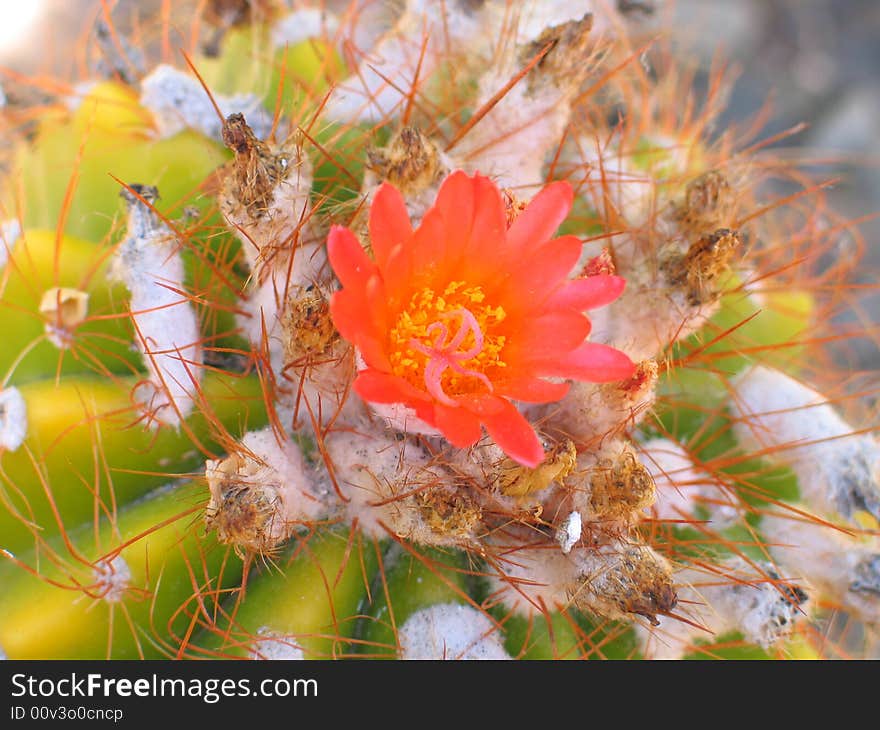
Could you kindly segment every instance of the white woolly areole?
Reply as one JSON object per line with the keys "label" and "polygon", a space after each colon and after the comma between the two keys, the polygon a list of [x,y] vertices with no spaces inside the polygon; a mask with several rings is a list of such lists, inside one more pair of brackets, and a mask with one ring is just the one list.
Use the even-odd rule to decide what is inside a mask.
{"label": "white woolly areole", "polygon": [[505,605],[526,616],[540,612],[546,608],[569,605],[568,587],[578,583],[579,569],[570,552],[567,556],[557,549],[523,547],[504,555],[504,561],[499,565],[504,574],[490,577],[490,591],[499,594]]}
{"label": "white woolly areole", "polygon": [[733,380],[730,408],[735,419],[734,434],[744,449],[759,452],[767,450],[766,458],[788,465],[797,475],[801,498],[814,509],[827,515],[839,514],[849,520],[858,510],[865,510],[880,519],[880,446],[870,434],[853,434],[854,428],[839,416],[826,397],[779,371],[763,366],[755,366]]}
{"label": "white woolly areole", "polygon": [[[463,139],[455,149],[455,154],[467,171],[477,171],[492,176],[500,188],[513,188],[520,199],[528,200],[544,186],[545,176],[543,172],[546,156],[557,146],[570,117],[570,105],[567,91],[556,88],[551,83],[529,90],[525,80],[512,88]],[[492,70],[481,77],[477,107],[491,99],[514,73],[505,71]]]}
{"label": "white woolly areole", "polygon": [[839,603],[867,623],[880,623],[880,540],[875,536],[861,540],[831,526],[816,523],[808,518],[779,513],[764,516],[759,526],[773,558],[791,574],[804,580],[824,596],[835,603]]}
{"label": "white woolly areole", "polygon": [[[571,0],[524,0],[517,4],[516,43],[521,44],[537,39],[546,28],[580,19],[584,14],[592,9],[583,2],[571,2]],[[500,3],[495,3],[496,9],[500,9]]]}
{"label": "white woolly areole", "polygon": [[[330,96],[324,111],[328,118],[345,123],[382,121],[397,112],[406,101],[418,68],[420,83],[431,77],[441,59],[467,52],[472,58],[495,35],[485,28],[481,21],[482,13],[467,9],[467,0],[448,0],[444,4],[433,0],[407,0],[406,7],[395,26],[374,45],[359,64],[357,71],[338,85]],[[422,49],[425,38],[428,42],[422,57]]]}
{"label": "white woolly areole", "polygon": [[306,220],[312,184],[312,166],[302,150],[296,147],[282,162],[286,167],[287,175],[275,185],[268,208],[255,217],[239,201],[222,199],[221,208],[231,227],[238,233],[246,260],[253,273],[252,280],[257,283],[249,291],[245,305],[246,315],[239,318],[239,324],[251,343],[261,347],[265,330],[270,360],[277,379],[281,380],[283,365],[283,342],[280,330],[280,321],[287,297],[299,287],[306,287],[321,279],[327,266],[326,247],[313,234]]}
{"label": "white woolly areole", "polygon": [[339,24],[336,16],[317,8],[302,8],[291,13],[278,20],[271,29],[271,39],[273,47],[293,46],[309,39],[331,36],[337,31]]}
{"label": "white woolly areole", "polygon": [[9,255],[16,242],[21,235],[21,227],[20,222],[16,219],[11,219],[0,223],[0,271],[2,271],[8,261]]}
{"label": "white woolly areole", "polygon": [[399,630],[400,658],[406,660],[506,660],[510,658],[503,646],[501,635],[488,617],[472,606],[451,603],[437,605],[422,609],[411,615]]}
{"label": "white woolly areole", "polygon": [[357,0],[351,2],[343,1],[329,4],[339,13],[339,20],[343,27],[342,34],[344,41],[353,44],[353,47],[362,49],[373,48],[382,36],[392,28],[399,18],[402,3],[396,2],[376,2],[372,0]]}
{"label": "white woolly areole", "polygon": [[74,112],[82,105],[84,100],[89,94],[100,82],[93,80],[79,82],[73,86],[73,93],[62,98],[64,104],[69,111]]}
{"label": "white woolly areole", "polygon": [[[610,142],[603,136],[593,137],[584,135],[575,138],[565,150],[572,150],[573,161],[589,172],[582,189],[584,198],[588,200],[596,210],[602,210],[610,204],[632,227],[640,227],[647,222],[651,214],[652,200],[655,194],[655,181],[647,171],[636,168],[632,163],[630,155],[623,153],[616,138]],[[631,253],[626,237],[615,237],[615,255],[617,254],[618,240],[623,240],[624,254]]]}
{"label": "white woolly areole", "polygon": [[656,438],[641,444],[639,448],[642,461],[654,480],[656,491],[655,503],[645,511],[655,519],[672,521],[693,519],[697,505],[709,510],[712,527],[722,529],[730,526],[738,519],[738,509],[732,504],[724,504],[731,499],[718,482],[707,473],[695,466],[691,457],[682,446],[668,439]]}
{"label": "white woolly areole", "polygon": [[264,626],[257,630],[258,638],[253,642],[247,657],[252,660],[304,660],[304,654],[302,649],[292,643],[292,641]]}
{"label": "white woolly areole", "polygon": [[400,442],[389,432],[360,433],[356,431],[337,431],[327,435],[324,442],[336,481],[343,493],[349,500],[345,506],[350,521],[357,520],[359,527],[372,537],[387,537],[387,530],[380,522],[399,534],[405,534],[416,530],[418,518],[408,500],[394,497],[411,491],[418,478],[424,475],[429,456],[419,446],[411,442]]}
{"label": "white woolly areole", "polygon": [[568,554],[580,538],[582,530],[582,519],[580,513],[576,511],[572,511],[563,522],[556,533],[556,538],[560,545],[561,549],[564,554]]}
{"label": "white woolly areole", "polygon": [[281,321],[286,304],[286,298],[298,287],[305,287],[321,278],[321,272],[326,262],[326,251],[323,245],[317,242],[297,246],[292,264],[288,270],[290,259],[285,255],[282,262],[271,263],[271,269],[259,285],[251,291],[244,305],[249,316],[242,317],[239,323],[250,341],[259,345],[266,336],[273,373],[280,379],[284,365],[284,344],[281,329]]}
{"label": "white woolly areole", "polygon": [[109,561],[103,560],[97,562],[93,567],[93,574],[97,587],[97,591],[107,603],[118,603],[123,599],[126,591],[130,586],[132,575],[129,567],[121,555],[117,555]]}
{"label": "white woolly areole", "polygon": [[315,486],[311,472],[307,470],[298,445],[292,441],[279,442],[272,427],[246,433],[239,447],[223,459],[207,461],[205,470],[210,496],[206,511],[206,526],[216,530],[221,541],[259,554],[270,550],[290,537],[298,525],[312,522],[327,514],[327,493]]}
{"label": "white woolly areole", "polygon": [[27,434],[27,411],[24,399],[16,387],[11,387],[0,390],[0,448],[15,452],[23,442]]}
{"label": "white woolly areole", "polygon": [[771,563],[760,563],[756,568],[737,557],[718,567],[723,575],[692,569],[683,570],[675,574],[679,600],[678,610],[691,624],[670,617],[658,616],[659,626],[636,625],[636,632],[646,657],[656,659],[678,659],[695,650],[694,640],[710,641],[729,631],[739,631],[747,642],[769,649],[790,633],[798,621],[805,617],[806,594],[799,589],[793,589],[780,580]]}
{"label": "white woolly areole", "polygon": [[655,358],[671,343],[681,341],[703,327],[720,307],[720,298],[701,305],[690,304],[683,288],[670,288],[666,282],[644,269],[644,258],[641,271],[627,271],[628,279],[627,287],[619,298],[605,307],[589,312],[593,326],[589,340],[612,346],[623,351],[635,362]]}
{"label": "white woolly areole", "polygon": [[[399,473],[401,466],[401,445],[389,435],[381,432],[368,434],[355,431],[339,431],[327,434],[325,443],[335,475],[341,486],[356,504],[368,501],[375,497],[375,480],[391,480]],[[409,457],[416,456],[410,452]]]}
{"label": "white woolly areole", "polygon": [[388,427],[401,433],[416,434],[431,436],[443,436],[441,432],[418,417],[414,409],[402,403],[387,404],[368,402],[368,407],[378,416],[384,419]]}
{"label": "white woolly areole", "polygon": [[[206,92],[197,79],[169,65],[159,64],[141,83],[140,104],[151,111],[160,138],[168,138],[187,128],[194,129],[213,139],[221,140],[222,121],[218,116]],[[257,136],[262,139],[271,132],[272,119],[262,106],[260,98],[252,94],[226,96],[214,94],[214,97],[224,118],[234,113],[243,113]]]}
{"label": "white woolly areole", "polygon": [[184,290],[184,268],[177,241],[170,230],[140,200],[130,203],[127,238],[120,244],[113,265],[112,274],[121,279],[131,293],[130,309],[135,326],[137,344],[144,356],[144,362],[150,373],[150,382],[136,394],[150,415],[153,427],[159,422],[175,426],[193,410],[193,393],[202,376],[202,351],[196,313],[190,301],[180,292]]}
{"label": "white woolly areole", "polygon": [[607,0],[579,0],[575,2],[571,0],[521,0],[517,3],[510,3],[505,0],[489,0],[487,4],[490,11],[499,21],[513,9],[516,14],[516,42],[520,44],[529,42],[538,38],[545,29],[572,21],[580,20],[587,12],[593,15],[593,34],[603,35],[611,31],[614,25],[622,22],[612,3]]}
{"label": "white woolly areole", "polygon": [[300,448],[292,441],[287,441],[280,445],[274,432],[270,426],[260,430],[247,433],[242,439],[242,445],[255,455],[280,481],[285,520],[289,523],[316,520],[326,511],[323,501],[317,493],[306,467]]}
{"label": "white woolly areole", "polygon": [[[720,306],[720,298],[710,299],[698,305],[690,301],[684,287],[669,284],[663,275],[657,271],[656,258],[646,251],[644,235],[623,234],[614,238],[614,256],[619,272],[627,277],[627,285],[622,295],[606,307],[590,312],[593,325],[591,340],[620,349],[637,362],[658,356],[670,343],[682,340],[703,327]],[[582,183],[583,197],[599,211],[611,206],[627,223],[629,228],[636,231],[650,225],[657,239],[677,240],[682,236],[679,224],[668,216],[658,214],[668,210],[671,202],[666,187],[657,183],[665,179],[677,179],[686,173],[689,149],[678,140],[656,136],[648,141],[649,149],[622,149],[616,136],[610,140],[583,135],[565,146],[565,152],[577,166],[590,171]],[[581,265],[598,253],[599,241],[584,246]],[[637,166],[635,158],[638,153],[654,161]]]}
{"label": "white woolly areole", "polygon": [[[596,383],[572,381],[568,391],[560,401],[532,408],[535,418],[541,418],[576,442],[591,442],[629,431],[647,415],[656,398],[657,369],[656,362],[639,363],[634,377],[641,377],[641,382]],[[590,311],[591,322],[601,315],[602,309]]]}
{"label": "white woolly areole", "polygon": [[[661,233],[673,237],[677,231],[674,223],[657,214],[670,203],[666,186],[659,184],[670,178],[676,179],[687,174],[690,148],[679,139],[655,134],[641,136],[637,148],[622,149],[620,135],[616,134],[609,139],[605,136],[579,135],[564,147],[564,154],[580,169],[589,170],[581,188],[583,197],[598,211],[612,205],[617,214],[623,218],[631,229],[641,229],[649,223]],[[615,263],[624,271],[638,265],[645,252],[631,235],[619,235],[614,238]]]}
{"label": "white woolly areole", "polygon": [[[576,58],[584,53],[584,44],[592,34],[588,23],[579,23],[585,14],[583,6],[573,13],[570,7],[548,20],[544,3],[530,3],[518,8],[520,22],[516,27],[518,45],[510,43],[495,52],[495,57],[479,79],[476,109],[489,103],[520,69],[524,60],[519,57],[524,51],[532,55],[537,50],[527,45],[548,28],[554,27],[557,34],[551,60],[539,66],[509,90],[468,133],[455,148],[454,152],[465,169],[492,175],[500,187],[513,188],[520,199],[527,200],[542,188],[545,180],[544,165],[558,146],[570,119],[571,102],[588,68],[586,63],[565,62],[567,58]],[[499,17],[495,18],[504,28],[510,21]]]}

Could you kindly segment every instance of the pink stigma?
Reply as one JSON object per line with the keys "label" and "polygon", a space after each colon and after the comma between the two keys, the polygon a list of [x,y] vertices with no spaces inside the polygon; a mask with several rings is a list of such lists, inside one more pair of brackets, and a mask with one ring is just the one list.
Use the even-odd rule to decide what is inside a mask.
{"label": "pink stigma", "polygon": [[[448,368],[461,375],[477,378],[492,392],[493,386],[487,377],[478,371],[464,368],[461,363],[477,356],[483,350],[484,338],[476,319],[470,311],[464,308],[439,314],[441,319],[450,319],[456,316],[460,317],[459,328],[448,342],[449,331],[445,323],[437,320],[426,329],[429,334],[434,330],[438,333],[431,348],[411,339],[409,345],[429,358],[425,367],[424,378],[428,393],[439,402],[454,407],[459,404],[444,392],[441,379]],[[465,352],[458,349],[470,332],[474,337],[474,345]]]}

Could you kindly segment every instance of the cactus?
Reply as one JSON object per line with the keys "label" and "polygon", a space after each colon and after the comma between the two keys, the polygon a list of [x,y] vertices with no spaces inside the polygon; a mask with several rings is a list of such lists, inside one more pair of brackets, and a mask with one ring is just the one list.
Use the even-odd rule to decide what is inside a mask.
{"label": "cactus", "polygon": [[[10,93],[40,90],[45,106],[8,103],[2,119],[11,142],[1,187],[0,304],[5,324],[0,362],[0,649],[10,658],[379,658],[522,659],[867,656],[880,614],[880,455],[855,374],[844,368],[838,315],[853,304],[854,229],[826,207],[822,185],[766,152],[757,131],[714,128],[729,78],[718,73],[698,104],[686,63],[656,38],[657,23],[640,4],[514,0],[287,3],[203,2],[188,28],[164,16],[153,43],[124,35],[104,3],[88,48],[89,76],[69,85],[6,75]],[[787,198],[773,198],[765,184],[778,176],[801,187]]]}

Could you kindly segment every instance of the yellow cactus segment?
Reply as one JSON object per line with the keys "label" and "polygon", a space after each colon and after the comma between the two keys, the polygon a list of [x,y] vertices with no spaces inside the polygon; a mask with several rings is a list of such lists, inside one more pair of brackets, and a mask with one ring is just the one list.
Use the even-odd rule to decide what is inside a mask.
{"label": "yellow cactus segment", "polygon": [[863,510],[858,510],[853,515],[853,519],[860,528],[866,531],[875,531],[880,530],[880,522],[871,514]]}
{"label": "yellow cactus segment", "polygon": [[65,232],[98,243],[106,240],[120,211],[120,181],[158,186],[161,196],[157,208],[172,217],[179,217],[187,205],[201,206],[208,202],[199,189],[209,174],[228,158],[220,143],[187,129],[167,139],[154,140],[150,135],[135,131],[103,132],[92,127],[81,128],[67,120],[53,119],[42,124],[33,145],[19,147],[14,166],[21,177],[20,184],[7,195],[23,208],[25,227],[56,229],[61,224]]}
{"label": "yellow cactus segment", "polygon": [[346,639],[355,631],[359,609],[365,597],[377,566],[377,553],[374,545],[344,530],[327,528],[292,543],[285,556],[277,556],[273,562],[282,569],[271,568],[248,583],[244,599],[237,608],[234,627],[211,627],[201,644],[223,655],[250,655],[257,658],[268,658],[272,654],[264,642],[280,643],[302,652],[303,659],[329,659],[351,654],[353,650]]}
{"label": "yellow cactus segment", "polygon": [[152,118],[149,112],[140,105],[138,95],[133,88],[115,81],[101,81],[91,87],[78,104],[73,116],[74,127],[81,133],[100,135],[107,134],[115,136],[126,135],[145,136],[149,134],[152,128]]}
{"label": "yellow cactus segment", "polygon": [[[14,245],[0,281],[0,315],[4,322],[4,345],[0,352],[0,377],[7,377],[12,384],[20,384],[36,378],[86,372],[113,373],[133,373],[138,365],[138,356],[129,348],[134,334],[126,313],[128,296],[124,287],[109,281],[107,275],[108,255],[106,250],[90,242],[71,236],[58,236],[55,231],[43,229],[27,229]],[[67,348],[68,352],[59,353],[58,347]]]}
{"label": "yellow cactus segment", "polygon": [[[39,553],[26,552],[0,562],[0,579],[5,587],[0,598],[0,645],[11,659],[114,658],[166,657],[177,648],[169,642],[168,623],[174,613],[204,587],[194,583],[189,575],[218,570],[227,552],[200,534],[192,518],[195,484],[164,488],[121,511],[111,519],[103,519],[98,529],[88,523],[67,535],[77,554],[71,553],[59,538],[42,545]],[[240,561],[227,560],[222,585],[235,585],[240,574]],[[182,615],[172,630],[184,634],[189,619]],[[205,592],[199,600],[211,600]]]}
{"label": "yellow cactus segment", "polygon": [[224,52],[219,57],[202,59],[198,70],[212,91],[222,94],[253,93],[264,98],[267,107],[273,107],[280,86],[282,109],[286,110],[302,102],[304,90],[307,98],[317,101],[324,95],[332,83],[341,80],[348,73],[345,62],[333,44],[322,38],[314,37],[273,50],[266,27],[255,26],[231,29],[223,39]]}
{"label": "yellow cactus segment", "polygon": [[797,635],[787,642],[785,646],[788,653],[788,658],[795,660],[817,660],[822,658],[815,648],[801,635]]}
{"label": "yellow cactus segment", "polygon": [[319,38],[311,38],[279,50],[272,62],[271,83],[267,97],[270,104],[280,85],[282,103],[286,104],[299,102],[298,96],[304,91],[307,98],[318,102],[332,85],[346,76],[346,65],[333,45]]}
{"label": "yellow cactus segment", "polygon": [[199,388],[205,405],[178,429],[165,428],[154,433],[141,420],[130,394],[138,381],[137,377],[116,380],[83,376],[65,378],[57,385],[52,381],[38,381],[19,388],[27,408],[28,435],[17,451],[0,453],[0,547],[16,551],[32,546],[36,534],[45,537],[59,532],[55,511],[67,527],[78,525],[98,513],[110,511],[176,476],[191,472],[223,449],[219,442],[228,443],[244,429],[266,424],[258,379],[208,373]]}

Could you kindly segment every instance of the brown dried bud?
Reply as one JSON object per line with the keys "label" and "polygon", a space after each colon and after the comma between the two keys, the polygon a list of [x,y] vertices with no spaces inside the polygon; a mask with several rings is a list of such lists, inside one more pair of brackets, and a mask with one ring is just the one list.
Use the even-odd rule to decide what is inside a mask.
{"label": "brown dried bud", "polygon": [[587,73],[590,65],[583,61],[589,56],[589,37],[593,22],[592,14],[587,13],[581,19],[546,28],[537,38],[519,49],[519,62],[521,66],[525,65],[550,44],[550,48],[539,62],[535,73],[530,74],[527,82],[530,90],[545,84],[547,76],[556,86],[575,84]]}
{"label": "brown dried bud", "polygon": [[616,269],[610,250],[607,248],[603,248],[600,254],[587,261],[581,273],[582,277],[598,275],[615,275]]}
{"label": "brown dried bud", "polygon": [[502,192],[504,203],[507,227],[509,228],[513,223],[526,208],[529,202],[520,200],[512,190],[505,188]]}
{"label": "brown dried bud", "polygon": [[482,511],[478,503],[464,491],[444,488],[433,488],[421,492],[418,496],[421,515],[430,530],[439,535],[467,538],[473,536],[482,517]]}
{"label": "brown dried bud", "polygon": [[330,314],[328,293],[318,286],[300,287],[289,300],[282,320],[283,370],[286,378],[296,383],[303,382],[314,386],[322,397],[338,400],[344,395],[355,375],[355,362],[353,346],[340,336],[334,325]]}
{"label": "brown dried bud", "polygon": [[443,162],[441,152],[438,147],[415,127],[405,126],[394,136],[385,148],[368,150],[367,155],[370,168],[382,179],[394,185],[406,196],[416,195],[437,183],[448,171]]}
{"label": "brown dried bud", "polygon": [[613,461],[605,460],[596,467],[590,475],[590,505],[595,516],[601,518],[624,519],[648,507],[655,501],[655,486],[653,478],[647,468],[627,449],[620,453]]}
{"label": "brown dried bud", "polygon": [[299,289],[290,299],[285,313],[284,326],[285,361],[298,367],[316,359],[324,359],[339,349],[339,345],[344,342],[333,324],[329,307],[329,298],[319,286],[309,286]]}
{"label": "brown dried bud", "polygon": [[498,475],[497,484],[501,492],[508,496],[522,496],[542,490],[555,481],[561,480],[575,468],[577,455],[574,443],[570,439],[547,445],[545,460],[538,466],[534,468],[525,467],[510,459],[505,459],[497,468]]}
{"label": "brown dried bud", "polygon": [[278,160],[271,152],[267,144],[257,138],[241,113],[231,114],[224,122],[222,129],[222,138],[225,145],[234,152],[235,156],[225,170],[224,191],[233,196],[255,218],[268,209],[274,192],[275,185],[282,175]]}
{"label": "brown dried bud", "polygon": [[234,545],[236,553],[253,552],[262,554],[270,552],[292,534],[297,524],[306,524],[318,519],[325,509],[322,497],[312,485],[297,445],[289,441],[279,442],[270,426],[259,431],[247,432],[237,450],[223,459],[207,461],[206,476],[210,492],[205,518],[206,529],[217,531],[220,542]]}
{"label": "brown dried bud", "polygon": [[709,231],[729,226],[733,215],[734,201],[732,190],[725,176],[717,171],[710,171],[689,183],[686,189],[684,201],[675,211],[675,217],[689,236],[701,236]]}
{"label": "brown dried bud", "polygon": [[208,462],[207,475],[210,497],[205,516],[206,530],[216,530],[220,543],[235,545],[236,552],[249,551],[261,554],[269,552],[289,535],[283,514],[280,483],[267,467],[243,454],[232,454],[221,461]]}
{"label": "brown dried bud", "polygon": [[692,306],[699,306],[713,301],[720,295],[719,284],[722,274],[729,270],[731,260],[740,243],[738,233],[729,229],[723,228],[703,236],[690,246],[686,254],[673,256],[666,260],[662,266],[669,282],[674,286],[684,286],[687,300]]}
{"label": "brown dried bud", "polygon": [[673,581],[671,568],[665,559],[646,546],[637,544],[614,543],[598,549],[584,549],[577,552],[580,576],[577,584],[569,587],[570,599],[580,608],[604,617],[614,619],[625,618],[632,614],[645,616],[652,624],[657,625],[657,614],[667,614],[676,606],[677,596]]}

